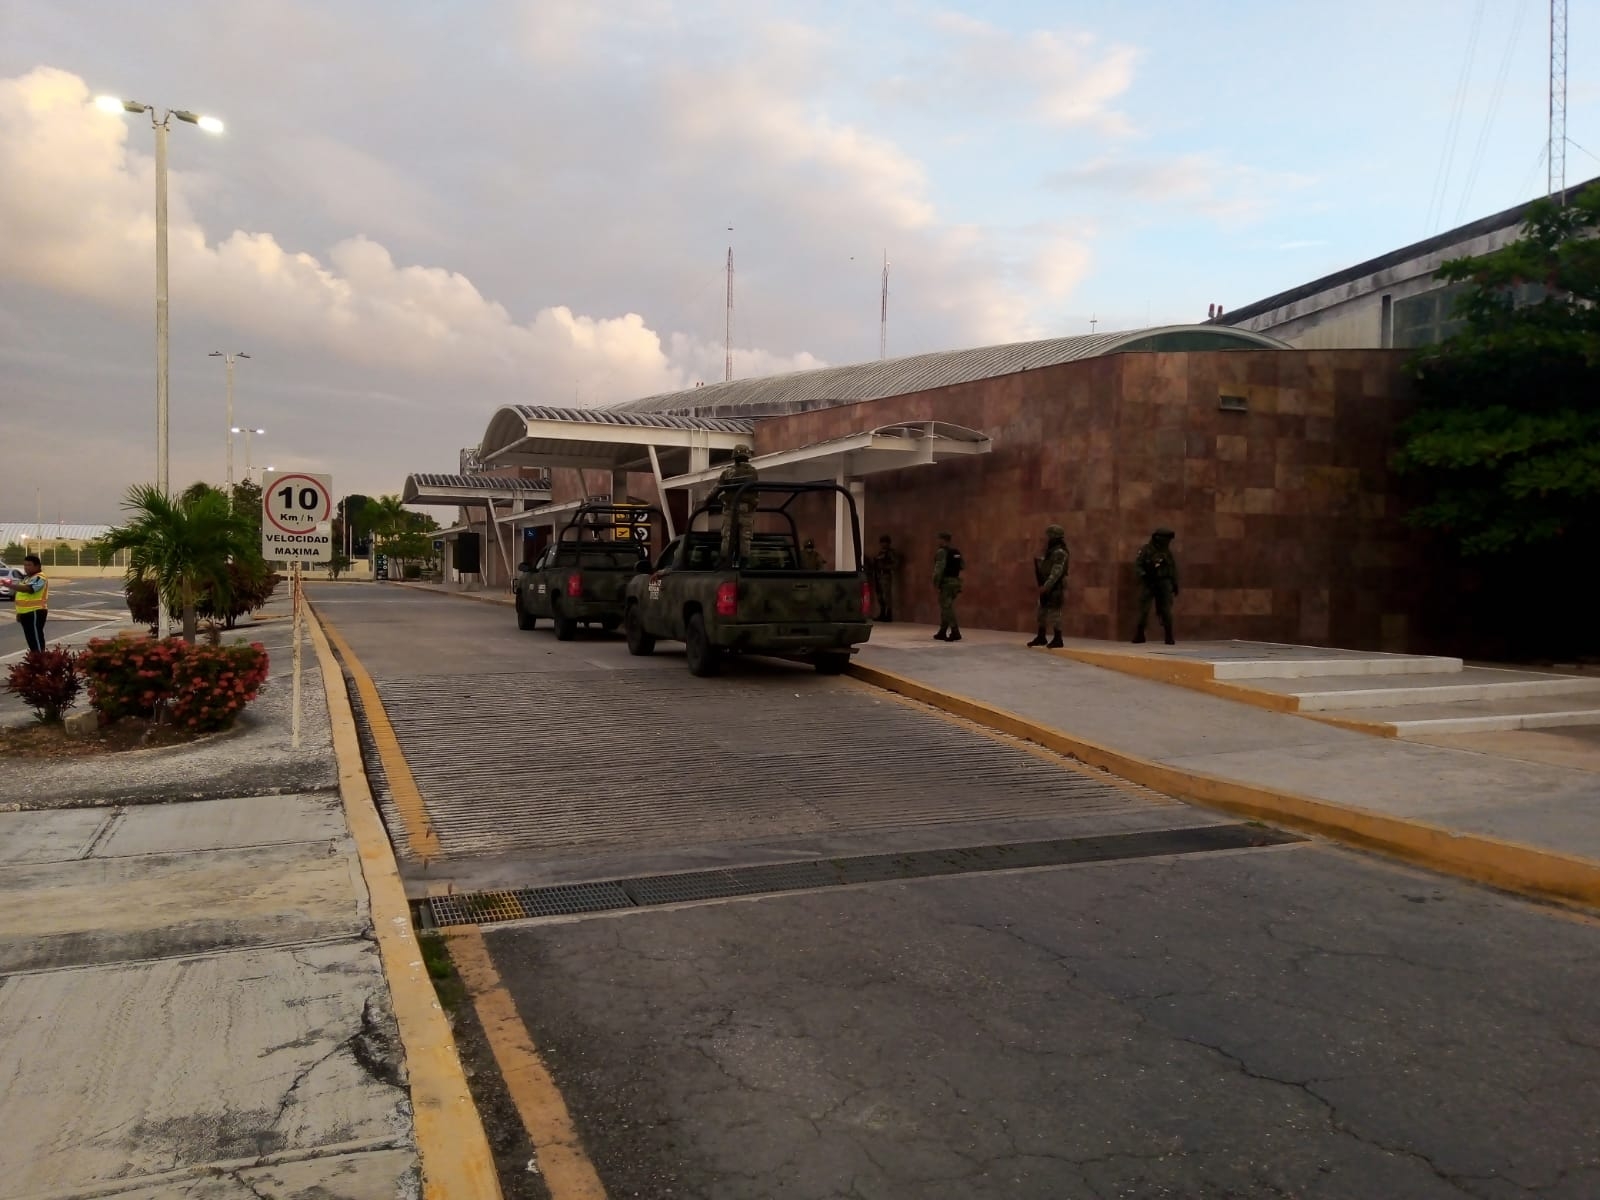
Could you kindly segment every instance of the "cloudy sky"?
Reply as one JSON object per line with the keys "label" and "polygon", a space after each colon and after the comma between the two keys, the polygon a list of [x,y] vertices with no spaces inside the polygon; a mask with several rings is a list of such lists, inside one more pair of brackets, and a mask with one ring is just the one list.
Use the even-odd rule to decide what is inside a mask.
{"label": "cloudy sky", "polygon": [[[849,4],[703,0],[168,0],[157,8],[107,0],[0,0],[0,520],[31,520],[38,488],[46,521],[112,521],[127,484],[154,478],[153,189],[149,121],[105,116],[90,103],[100,92],[219,115],[228,125],[221,138],[175,122],[171,142],[172,480],[223,478],[223,348],[253,355],[237,372],[237,424],[266,427],[255,463],[333,472],[337,491],[396,492],[409,471],[451,470],[500,403],[596,404],[722,377],[724,253],[736,248],[735,374],[743,376],[876,357],[881,256],[891,258],[890,354],[1204,318],[1208,302],[1237,306],[1543,192],[1547,47],[1544,0],[1357,0],[1312,4],[1180,0]],[[1570,180],[1600,173],[1600,0],[1571,2]]]}

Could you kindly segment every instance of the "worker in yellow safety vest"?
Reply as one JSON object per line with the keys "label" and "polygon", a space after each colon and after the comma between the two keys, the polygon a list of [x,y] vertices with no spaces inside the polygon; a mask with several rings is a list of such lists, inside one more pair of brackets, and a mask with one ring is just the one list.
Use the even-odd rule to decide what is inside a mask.
{"label": "worker in yellow safety vest", "polygon": [[47,618],[49,585],[42,573],[41,559],[36,555],[30,554],[23,559],[24,578],[14,583],[16,617],[22,627],[29,650],[43,650],[46,645],[43,630]]}

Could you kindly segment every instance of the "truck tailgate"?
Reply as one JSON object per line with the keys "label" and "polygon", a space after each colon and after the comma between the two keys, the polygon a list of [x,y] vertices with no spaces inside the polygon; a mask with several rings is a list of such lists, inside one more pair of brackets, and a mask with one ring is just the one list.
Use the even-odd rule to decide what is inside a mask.
{"label": "truck tailgate", "polygon": [[863,620],[862,577],[854,573],[822,572],[746,572],[741,575],[737,623],[764,623],[783,622],[808,623],[859,622]]}

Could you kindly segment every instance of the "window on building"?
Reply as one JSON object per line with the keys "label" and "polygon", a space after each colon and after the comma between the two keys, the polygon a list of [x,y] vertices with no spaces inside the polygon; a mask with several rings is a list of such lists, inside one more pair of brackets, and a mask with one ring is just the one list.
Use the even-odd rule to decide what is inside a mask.
{"label": "window on building", "polygon": [[[1436,344],[1461,331],[1465,326],[1465,320],[1455,315],[1455,303],[1470,285],[1465,283],[1457,283],[1392,302],[1392,346],[1400,348],[1415,348]],[[1540,302],[1548,293],[1543,284],[1529,283],[1518,286],[1512,294],[1516,308]]]}

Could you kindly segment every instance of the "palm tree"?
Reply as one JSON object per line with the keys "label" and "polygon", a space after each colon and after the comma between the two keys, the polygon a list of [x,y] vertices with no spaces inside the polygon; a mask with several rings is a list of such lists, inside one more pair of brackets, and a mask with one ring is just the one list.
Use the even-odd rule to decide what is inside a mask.
{"label": "palm tree", "polygon": [[128,550],[127,582],[153,582],[170,610],[182,612],[184,640],[194,643],[197,627],[196,601],[207,586],[220,598],[229,595],[228,565],[231,560],[248,561],[260,558],[250,522],[232,509],[226,497],[212,488],[173,500],[151,484],[131,487],[122,506],[134,514],[128,522],[111,530],[97,542],[102,563],[119,551]]}

